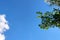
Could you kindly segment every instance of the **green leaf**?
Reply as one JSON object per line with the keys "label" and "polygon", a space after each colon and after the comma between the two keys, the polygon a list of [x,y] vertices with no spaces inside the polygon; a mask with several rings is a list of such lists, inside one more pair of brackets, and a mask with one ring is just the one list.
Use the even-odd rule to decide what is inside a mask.
{"label": "green leaf", "polygon": [[42,12],[35,12],[38,14],[42,14]]}
{"label": "green leaf", "polygon": [[37,18],[41,18],[41,16],[37,16]]}

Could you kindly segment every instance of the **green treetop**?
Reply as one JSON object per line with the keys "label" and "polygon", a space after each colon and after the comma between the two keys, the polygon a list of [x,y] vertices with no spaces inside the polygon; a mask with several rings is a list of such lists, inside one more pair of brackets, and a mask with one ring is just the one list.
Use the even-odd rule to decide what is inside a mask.
{"label": "green treetop", "polygon": [[47,29],[51,27],[59,27],[60,29],[60,10],[59,9],[55,9],[51,12],[48,11],[43,14],[42,12],[38,12],[36,13],[40,15],[37,17],[42,19],[42,23],[40,24],[39,25],[40,28],[43,29]]}
{"label": "green treetop", "polygon": [[51,5],[55,5],[60,6],[60,0],[45,0],[45,2]]}
{"label": "green treetop", "polygon": [[[35,12],[40,15],[38,17],[39,19],[40,17],[42,21],[39,25],[40,28],[43,29],[47,29],[52,27],[56,27],[60,28],[60,9],[56,9],[54,7],[52,12],[46,11],[45,13],[39,12]],[[45,2],[52,6],[52,5],[59,6],[60,6],[60,0],[45,0]]]}

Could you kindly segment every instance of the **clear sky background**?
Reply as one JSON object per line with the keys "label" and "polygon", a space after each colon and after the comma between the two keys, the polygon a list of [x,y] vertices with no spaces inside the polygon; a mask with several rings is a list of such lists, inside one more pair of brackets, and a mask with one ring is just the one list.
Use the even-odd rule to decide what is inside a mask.
{"label": "clear sky background", "polygon": [[47,11],[52,11],[52,8],[54,7],[50,7],[48,4],[44,3],[44,0],[0,0],[0,14],[6,14],[6,19],[8,20],[10,28],[11,29],[5,32],[6,38],[6,40],[60,40],[60,29],[58,28],[51,28],[48,30],[41,30],[38,26],[39,23],[41,23],[41,20],[37,18],[37,16],[36,12],[38,11],[42,11],[43,13]]}

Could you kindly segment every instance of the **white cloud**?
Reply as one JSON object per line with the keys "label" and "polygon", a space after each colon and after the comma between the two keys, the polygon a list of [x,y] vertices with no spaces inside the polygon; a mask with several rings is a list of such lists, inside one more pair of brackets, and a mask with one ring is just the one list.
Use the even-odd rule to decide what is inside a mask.
{"label": "white cloud", "polygon": [[5,37],[3,33],[7,30],[9,29],[8,21],[4,18],[7,16],[3,15],[0,15],[0,40],[5,40]]}
{"label": "white cloud", "polygon": [[0,34],[0,40],[5,40],[5,38],[4,34]]}

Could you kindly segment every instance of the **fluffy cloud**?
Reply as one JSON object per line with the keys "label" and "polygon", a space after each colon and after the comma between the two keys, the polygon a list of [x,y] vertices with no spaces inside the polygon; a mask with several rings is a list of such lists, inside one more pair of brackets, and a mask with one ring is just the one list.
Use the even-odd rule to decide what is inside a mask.
{"label": "fluffy cloud", "polygon": [[4,32],[9,29],[8,21],[4,18],[7,16],[3,15],[0,15],[0,40],[5,40]]}
{"label": "fluffy cloud", "polygon": [[4,34],[0,34],[0,40],[5,40],[5,38]]}

